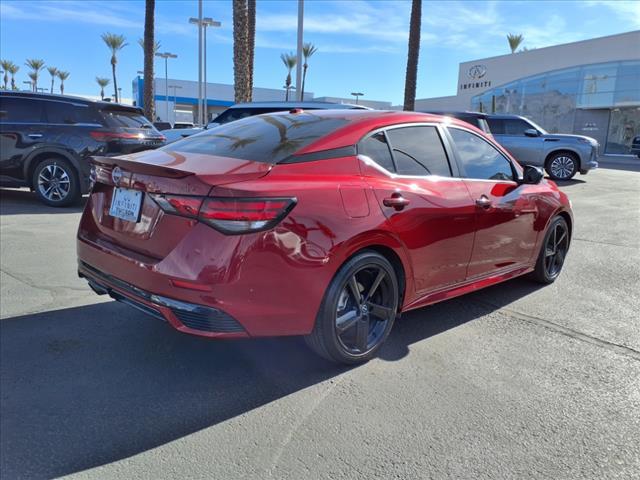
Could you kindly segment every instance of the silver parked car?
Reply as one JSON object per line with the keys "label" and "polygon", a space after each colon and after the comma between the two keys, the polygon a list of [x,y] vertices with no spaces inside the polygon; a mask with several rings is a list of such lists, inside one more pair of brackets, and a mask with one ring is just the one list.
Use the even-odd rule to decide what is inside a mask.
{"label": "silver parked car", "polygon": [[597,159],[599,146],[596,140],[586,136],[563,134],[550,134],[530,120],[520,116],[512,115],[487,115],[487,119],[492,135],[503,146],[522,164],[544,167],[549,176],[556,180],[567,180],[572,178],[576,173],[587,174],[590,170],[598,167]]}

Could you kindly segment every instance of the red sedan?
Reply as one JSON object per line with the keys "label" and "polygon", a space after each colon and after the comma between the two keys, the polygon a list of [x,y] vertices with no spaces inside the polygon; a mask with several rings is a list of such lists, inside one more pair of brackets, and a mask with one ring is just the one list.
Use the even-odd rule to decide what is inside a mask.
{"label": "red sedan", "polygon": [[504,149],[469,124],[443,117],[416,113],[353,110],[325,111],[295,111],[263,115],[230,123],[156,150],[126,156],[95,158],[92,176],[94,185],[78,229],[79,273],[98,294],[105,294],[165,321],[182,332],[214,338],[304,335],[312,349],[328,359],[346,363],[364,362],[373,356],[385,340],[399,314],[526,274],[547,284],[558,277],[569,247],[573,221],[569,199],[535,167],[521,167]]}

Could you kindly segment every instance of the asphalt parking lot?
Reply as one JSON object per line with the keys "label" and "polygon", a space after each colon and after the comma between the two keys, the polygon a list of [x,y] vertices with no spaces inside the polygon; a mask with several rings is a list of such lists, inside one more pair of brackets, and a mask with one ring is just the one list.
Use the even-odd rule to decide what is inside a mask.
{"label": "asphalt parking lot", "polygon": [[312,355],[298,338],[215,342],[184,335],[127,307],[94,295],[76,273],[74,236],[80,209],[60,210],[42,207],[28,191],[1,191],[0,414],[0,471],[2,478],[46,478],[69,475],[75,478],[212,478],[216,479],[317,478],[510,478],[638,478],[640,470],[640,171],[601,169],[561,186],[573,201],[576,225],[571,248],[560,280],[544,288],[520,278],[467,296],[409,313],[398,322],[379,359],[357,368],[336,367]]}

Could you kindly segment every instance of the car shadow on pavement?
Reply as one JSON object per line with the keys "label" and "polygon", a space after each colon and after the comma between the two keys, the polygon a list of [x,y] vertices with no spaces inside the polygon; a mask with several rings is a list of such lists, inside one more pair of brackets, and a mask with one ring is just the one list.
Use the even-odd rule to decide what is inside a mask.
{"label": "car shadow on pavement", "polygon": [[[213,341],[181,334],[165,324],[115,302],[97,304],[0,320],[0,470],[5,478],[52,478],[114,462],[154,448],[239,415],[345,372],[350,368],[328,363],[311,353],[299,337],[228,341]],[[399,320],[380,354],[381,360],[392,361],[406,356],[410,345],[478,318],[536,289],[533,283],[517,280],[472,295],[408,313]]]}
{"label": "car shadow on pavement", "polygon": [[25,189],[8,189],[0,188],[0,215],[40,214],[59,214],[78,213],[82,211],[86,202],[87,196],[83,197],[78,204],[67,207],[51,207],[40,202],[35,193]]}

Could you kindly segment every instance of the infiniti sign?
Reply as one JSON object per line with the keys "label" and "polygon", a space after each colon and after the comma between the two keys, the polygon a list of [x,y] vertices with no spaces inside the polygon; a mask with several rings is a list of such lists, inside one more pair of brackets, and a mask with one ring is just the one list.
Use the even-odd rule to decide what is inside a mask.
{"label": "infiniti sign", "polygon": [[486,65],[481,64],[471,65],[467,72],[467,77],[473,81],[465,83],[461,83],[458,90],[477,89],[477,88],[490,87],[491,85],[491,80],[482,80],[487,73],[487,69]]}
{"label": "infiniti sign", "polygon": [[117,186],[119,182],[123,175],[123,173],[120,167],[116,166],[113,170],[111,175],[113,183]]}

